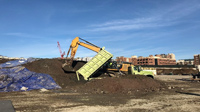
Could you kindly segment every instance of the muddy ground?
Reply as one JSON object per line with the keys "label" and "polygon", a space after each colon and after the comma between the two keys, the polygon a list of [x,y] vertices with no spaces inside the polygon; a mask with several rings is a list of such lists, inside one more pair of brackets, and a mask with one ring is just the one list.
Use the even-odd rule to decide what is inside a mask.
{"label": "muddy ground", "polygon": [[11,100],[16,111],[21,112],[30,112],[34,111],[39,112],[47,111],[66,112],[108,112],[106,111],[114,112],[118,111],[119,112],[134,112],[132,111],[141,112],[155,112],[198,112],[200,109],[199,104],[200,106],[200,82],[191,80],[192,76],[188,75],[187,76],[175,75],[159,75],[152,79],[147,77],[141,76],[136,76],[126,75],[128,76],[115,77],[101,76],[100,79],[95,79],[88,82],[83,81],[77,82],[75,73],[64,73],[60,67],[62,61],[55,59],[56,60],[49,59],[51,60],[41,60],[31,63],[24,65],[30,70],[35,72],[46,73],[52,76],[58,85],[59,84],[63,89],[51,90],[35,90],[23,92],[16,92],[0,93],[0,100]]}

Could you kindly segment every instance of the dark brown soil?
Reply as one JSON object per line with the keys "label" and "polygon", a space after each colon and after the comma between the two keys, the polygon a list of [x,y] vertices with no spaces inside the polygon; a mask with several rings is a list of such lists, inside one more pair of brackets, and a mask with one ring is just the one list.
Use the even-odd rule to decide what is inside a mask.
{"label": "dark brown soil", "polygon": [[25,64],[24,66],[31,71],[39,73],[43,73],[51,75],[51,76],[55,81],[55,82],[63,88],[65,88],[67,86],[73,86],[78,84],[81,82],[78,82],[77,78],[75,73],[65,73],[62,68],[62,63],[64,63],[64,60],[60,59],[41,59],[36,61],[35,61],[31,63]]}
{"label": "dark brown soil", "polygon": [[[48,74],[52,76],[52,77],[56,82],[59,85],[64,89],[69,89],[70,91],[92,93],[129,93],[141,91],[152,91],[157,90],[163,86],[161,83],[155,80],[145,76],[128,75],[117,77],[115,77],[101,76],[101,79],[94,79],[90,81],[78,81],[75,73],[65,73],[61,67],[62,63],[64,63],[64,60],[58,59],[41,59],[24,65],[25,67],[31,71]],[[79,62],[78,67],[80,67],[84,64]]]}
{"label": "dark brown soil", "polygon": [[0,64],[10,61],[13,61],[15,59],[0,59]]}
{"label": "dark brown soil", "polygon": [[141,76],[127,75],[126,76],[116,77],[104,77],[106,78],[92,80],[87,83],[83,85],[83,88],[90,88],[88,89],[81,89],[79,90],[84,90],[84,92],[101,93],[120,93],[129,94],[142,91],[142,92],[155,91],[161,89],[162,86],[163,88],[163,84],[151,78],[145,76]]}

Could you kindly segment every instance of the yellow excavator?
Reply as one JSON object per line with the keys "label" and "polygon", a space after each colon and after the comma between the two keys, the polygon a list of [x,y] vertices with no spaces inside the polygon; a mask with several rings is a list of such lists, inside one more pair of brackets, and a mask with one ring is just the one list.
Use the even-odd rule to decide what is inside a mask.
{"label": "yellow excavator", "polygon": [[[79,37],[75,37],[77,38],[73,39],[69,49],[67,53],[67,58],[71,50],[71,52],[70,58],[71,59],[67,60],[66,61],[62,66],[62,68],[65,70],[63,71],[71,72],[75,72],[75,70],[72,66],[73,60],[74,58],[79,45],[80,45],[93,51],[98,53],[101,49],[101,48],[83,39]],[[81,42],[78,40],[81,40],[85,42]]]}
{"label": "yellow excavator", "polygon": [[[79,37],[77,37],[73,39],[71,43],[70,47],[67,53],[67,58],[70,53],[70,57],[71,58],[66,59],[65,63],[62,65],[62,69],[66,72],[76,72],[77,68],[79,69],[81,67],[76,67],[76,64],[79,62],[74,61],[74,58],[77,51],[79,45],[80,45],[93,51],[97,53],[99,53],[101,50],[101,48],[83,39]],[[113,76],[114,76],[118,73],[120,72],[118,68],[117,63],[118,62],[109,60],[108,62],[103,65],[101,70],[99,71],[101,72],[108,73],[108,75]],[[83,41],[85,42],[80,42],[80,40]],[[82,64],[82,67],[84,64],[86,63]],[[70,52],[71,50],[71,55]]]}

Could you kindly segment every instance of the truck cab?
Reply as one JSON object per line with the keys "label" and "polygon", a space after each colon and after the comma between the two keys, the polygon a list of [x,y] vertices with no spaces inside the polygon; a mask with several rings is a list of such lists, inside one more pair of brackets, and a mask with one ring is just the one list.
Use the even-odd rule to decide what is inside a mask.
{"label": "truck cab", "polygon": [[141,66],[136,66],[132,65],[128,67],[128,74],[137,75],[145,75],[149,77],[154,78],[154,76],[153,72],[149,71],[143,71],[141,68]]}

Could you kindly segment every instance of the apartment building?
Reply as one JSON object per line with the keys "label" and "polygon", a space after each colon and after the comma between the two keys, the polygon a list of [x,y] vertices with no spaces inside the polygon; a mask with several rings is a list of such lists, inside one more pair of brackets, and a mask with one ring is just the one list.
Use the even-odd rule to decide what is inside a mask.
{"label": "apartment building", "polygon": [[155,58],[149,57],[139,57],[137,60],[137,65],[155,65]]}
{"label": "apartment building", "polygon": [[180,59],[182,60],[178,60],[177,63],[179,65],[194,65],[194,59]]}
{"label": "apartment building", "polygon": [[148,56],[150,57],[145,57],[139,56],[137,59],[137,56],[132,56],[131,58],[123,57],[124,56],[118,57],[117,56],[116,61],[121,62],[130,62],[134,65],[176,65],[176,62],[175,55],[171,53],[169,54],[156,54],[155,56],[151,55]]}

